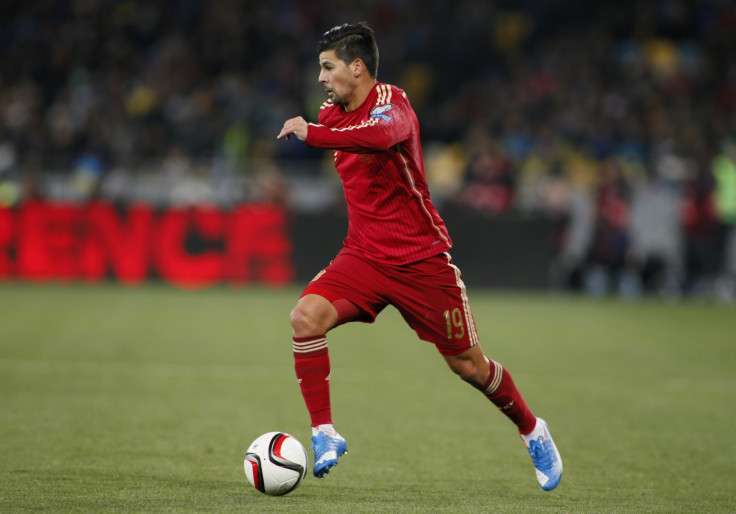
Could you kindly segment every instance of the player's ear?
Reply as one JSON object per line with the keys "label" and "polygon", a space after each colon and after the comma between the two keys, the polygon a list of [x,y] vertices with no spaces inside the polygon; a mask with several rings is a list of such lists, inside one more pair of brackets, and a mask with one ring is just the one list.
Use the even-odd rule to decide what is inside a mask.
{"label": "player's ear", "polygon": [[365,73],[365,66],[362,60],[358,58],[356,58],[351,64],[350,66],[352,73],[355,78],[359,77],[364,71]]}

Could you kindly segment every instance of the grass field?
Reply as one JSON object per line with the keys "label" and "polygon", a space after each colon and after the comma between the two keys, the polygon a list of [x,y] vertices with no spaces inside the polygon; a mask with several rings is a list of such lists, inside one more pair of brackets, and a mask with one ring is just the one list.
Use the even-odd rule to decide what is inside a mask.
{"label": "grass field", "polygon": [[736,448],[729,431],[736,423],[736,308],[702,303],[594,301],[572,297],[471,290],[470,295],[484,350],[508,368],[535,413],[546,418],[564,459],[565,473],[560,487],[548,494],[538,488],[529,459],[512,425],[478,393],[451,374],[432,346],[418,340],[393,309],[386,310],[374,325],[351,324],[330,333],[334,417],[338,429],[346,436],[350,451],[324,481],[309,476],[293,494],[278,498],[267,497],[248,487],[241,464],[246,447],[259,434],[273,430],[287,431],[309,445],[308,417],[293,374],[288,313],[299,291],[219,288],[186,293],[160,284],[131,289],[112,285],[30,285],[0,282],[0,511],[349,512],[736,512]]}

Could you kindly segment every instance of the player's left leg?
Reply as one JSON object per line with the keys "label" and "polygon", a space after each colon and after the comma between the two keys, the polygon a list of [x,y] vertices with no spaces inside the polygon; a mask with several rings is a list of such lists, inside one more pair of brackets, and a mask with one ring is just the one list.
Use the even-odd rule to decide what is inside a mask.
{"label": "player's left leg", "polygon": [[443,355],[450,368],[464,380],[484,393],[487,398],[518,427],[520,434],[530,434],[536,425],[536,419],[516,386],[509,372],[500,364],[485,357],[478,343],[463,352],[452,355]]}
{"label": "player's left leg", "polygon": [[464,380],[478,389],[504,414],[518,426],[520,435],[533,461],[538,482],[544,490],[554,489],[559,483],[562,473],[562,461],[545,421],[534,416],[520,393],[508,371],[500,364],[487,358],[483,353],[478,344],[456,355],[443,355],[450,368]]}
{"label": "player's left leg", "polygon": [[395,275],[395,293],[392,300],[410,326],[415,330],[421,339],[434,343],[452,370],[464,380],[478,389],[515,424],[532,458],[540,485],[544,489],[553,489],[559,482],[562,471],[561,460],[545,422],[535,417],[532,413],[507,370],[484,355],[478,342],[478,337],[466,290],[459,270],[453,264],[447,253],[413,265],[410,270],[404,269]]}
{"label": "player's left leg", "polygon": [[538,482],[545,491],[553,489],[559,484],[562,474],[562,461],[545,421],[534,416],[515,384],[509,372],[500,364],[486,357],[478,344],[456,355],[443,355],[450,368],[464,380],[478,389],[504,414],[517,426],[521,437],[533,461]]}

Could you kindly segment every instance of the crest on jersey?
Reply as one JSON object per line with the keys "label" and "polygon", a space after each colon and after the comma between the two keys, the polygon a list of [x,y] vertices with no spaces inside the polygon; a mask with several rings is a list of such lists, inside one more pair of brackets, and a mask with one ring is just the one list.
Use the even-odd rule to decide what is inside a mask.
{"label": "crest on jersey", "polygon": [[393,104],[386,104],[384,105],[377,106],[371,111],[370,118],[377,118],[387,122],[391,122],[393,117],[385,113],[393,108]]}

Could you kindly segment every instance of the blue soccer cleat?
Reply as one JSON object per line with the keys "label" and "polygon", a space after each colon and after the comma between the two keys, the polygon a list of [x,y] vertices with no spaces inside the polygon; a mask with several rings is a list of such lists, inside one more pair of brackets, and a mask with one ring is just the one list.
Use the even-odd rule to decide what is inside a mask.
{"label": "blue soccer cleat", "polygon": [[348,451],[346,441],[340,434],[328,435],[321,431],[317,435],[312,437],[313,444],[310,449],[314,449],[314,460],[313,473],[316,478],[324,478],[324,474],[329,473],[330,467],[337,466],[338,462],[338,458]]}
{"label": "blue soccer cleat", "polygon": [[537,418],[544,428],[544,433],[537,438],[529,441],[526,445],[534,465],[538,482],[542,489],[548,491],[554,489],[560,482],[562,475],[563,468],[560,455],[551,436],[546,422],[542,418]]}

